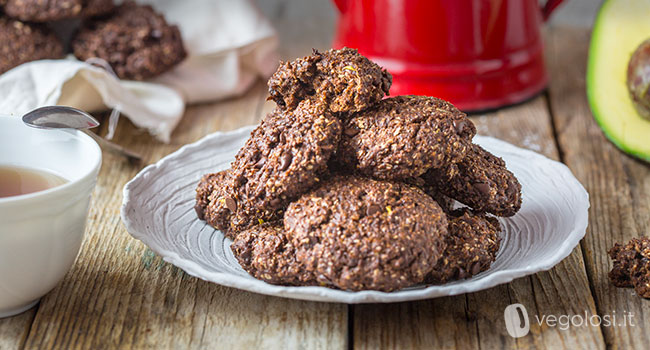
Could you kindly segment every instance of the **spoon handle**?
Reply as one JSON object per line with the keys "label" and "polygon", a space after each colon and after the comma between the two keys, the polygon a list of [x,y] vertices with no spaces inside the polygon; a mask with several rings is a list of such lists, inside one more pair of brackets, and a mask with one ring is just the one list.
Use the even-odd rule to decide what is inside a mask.
{"label": "spoon handle", "polygon": [[134,152],[124,148],[101,137],[94,133],[88,130],[82,130],[99,144],[102,149],[127,158],[131,163],[138,163],[142,161],[142,157],[138,154]]}

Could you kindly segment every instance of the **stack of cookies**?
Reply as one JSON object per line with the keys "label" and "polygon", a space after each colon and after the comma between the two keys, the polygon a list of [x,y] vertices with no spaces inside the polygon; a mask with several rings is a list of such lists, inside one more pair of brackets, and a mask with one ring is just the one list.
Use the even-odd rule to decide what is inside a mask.
{"label": "stack of cookies", "polygon": [[82,19],[81,26],[71,40],[72,52],[79,59],[99,58],[107,62],[119,77],[123,79],[142,80],[154,77],[172,68],[183,60],[186,56],[179,29],[175,26],[168,25],[163,16],[157,13],[149,6],[140,6],[129,0],[116,7],[111,0],[0,0],[3,13],[0,17],[0,46],[4,58],[0,62],[0,74],[20,64],[36,60],[62,58],[66,52],[60,39],[54,34],[49,26],[50,22]]}
{"label": "stack of cookies", "polygon": [[[393,291],[419,284],[437,284],[470,277],[489,268],[499,248],[500,224],[492,215],[512,216],[521,206],[521,186],[502,160],[472,142],[476,129],[466,115],[447,102],[428,96],[403,96],[387,98],[392,81],[390,74],[352,49],[345,48],[312,55],[282,64],[269,81],[270,97],[278,107],[265,117],[236,156],[229,169],[204,176],[196,189],[196,209],[198,216],[233,240],[232,250],[242,267],[256,278],[275,284],[300,286],[315,285],[354,291],[365,290]],[[457,209],[458,201],[466,206]]]}

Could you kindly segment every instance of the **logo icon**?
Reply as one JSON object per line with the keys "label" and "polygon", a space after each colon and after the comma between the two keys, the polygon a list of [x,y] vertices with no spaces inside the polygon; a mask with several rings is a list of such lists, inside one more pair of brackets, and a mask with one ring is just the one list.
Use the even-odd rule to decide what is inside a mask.
{"label": "logo icon", "polygon": [[505,308],[504,317],[507,333],[514,338],[519,338],[525,336],[529,333],[530,329],[530,324],[527,311],[525,307],[521,304],[511,304]]}

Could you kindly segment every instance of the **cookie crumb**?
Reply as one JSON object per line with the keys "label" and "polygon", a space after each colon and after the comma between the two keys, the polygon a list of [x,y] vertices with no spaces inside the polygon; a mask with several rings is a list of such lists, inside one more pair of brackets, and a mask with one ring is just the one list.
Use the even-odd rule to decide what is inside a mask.
{"label": "cookie crumb", "polygon": [[617,243],[608,251],[608,254],[613,261],[613,267],[608,276],[612,284],[617,287],[626,288],[633,287],[638,295],[646,299],[650,299],[650,239],[646,237],[634,238],[624,245]]}

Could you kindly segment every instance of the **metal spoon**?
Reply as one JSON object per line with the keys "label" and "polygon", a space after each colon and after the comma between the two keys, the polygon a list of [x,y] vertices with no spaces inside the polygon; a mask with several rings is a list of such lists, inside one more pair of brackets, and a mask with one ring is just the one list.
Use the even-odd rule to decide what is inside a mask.
{"label": "metal spoon", "polygon": [[68,128],[80,130],[84,132],[92,138],[104,149],[111,152],[126,157],[131,163],[136,163],[141,161],[141,156],[114,143],[110,142],[90,131],[88,129],[94,128],[100,125],[98,121],[86,112],[75,108],[64,106],[46,106],[30,111],[21,118],[26,125],[37,128],[48,129]]}

